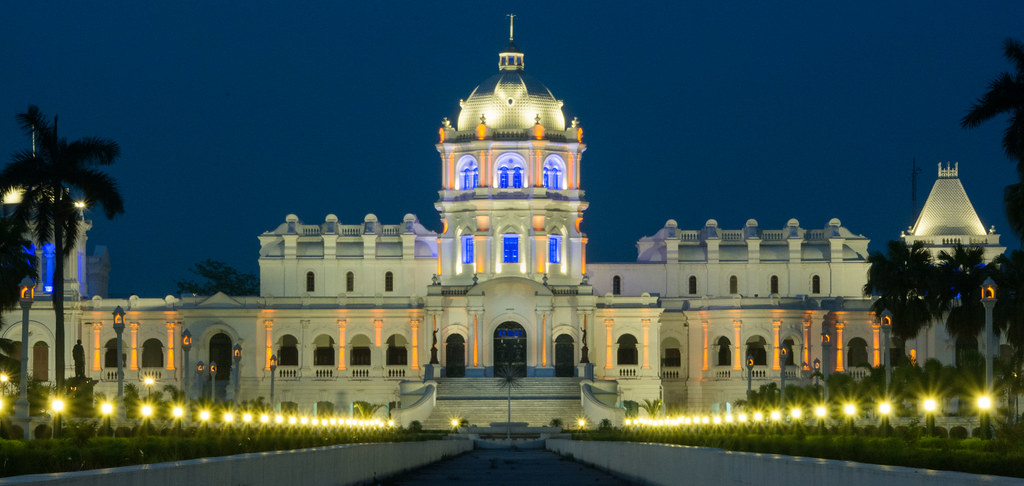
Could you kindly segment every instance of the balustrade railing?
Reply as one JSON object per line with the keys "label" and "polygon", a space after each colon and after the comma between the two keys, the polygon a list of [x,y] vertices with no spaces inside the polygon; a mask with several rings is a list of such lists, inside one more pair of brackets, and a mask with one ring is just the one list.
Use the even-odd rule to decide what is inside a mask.
{"label": "balustrade railing", "polygon": [[661,379],[679,379],[680,375],[679,370],[671,369],[662,369],[661,374]]}
{"label": "balustrade railing", "polygon": [[329,366],[314,366],[314,379],[319,380],[331,380],[335,378],[335,370],[333,365]]}
{"label": "balustrade railing", "polygon": [[623,366],[619,365],[618,368],[618,376],[621,378],[634,378],[638,376],[638,366]]}
{"label": "balustrade railing", "polygon": [[352,366],[351,369],[351,378],[369,378],[371,371],[369,366]]}
{"label": "balustrade railing", "polygon": [[385,374],[387,378],[406,378],[407,367],[403,365],[401,366],[390,366],[386,367]]}
{"label": "balustrade railing", "polygon": [[279,366],[277,369],[277,378],[284,380],[296,380],[300,378],[299,370],[297,366]]}
{"label": "balustrade railing", "polygon": [[[161,381],[164,372],[163,368],[152,367],[150,368],[143,368],[139,371],[138,376],[140,381],[144,382],[146,378],[151,378],[157,382]],[[170,375],[173,376],[173,372],[170,372]],[[116,370],[115,373],[116,376]]]}

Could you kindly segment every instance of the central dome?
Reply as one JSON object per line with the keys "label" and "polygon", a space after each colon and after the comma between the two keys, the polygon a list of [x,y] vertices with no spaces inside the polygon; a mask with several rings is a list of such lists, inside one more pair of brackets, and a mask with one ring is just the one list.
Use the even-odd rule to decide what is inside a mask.
{"label": "central dome", "polygon": [[534,126],[538,122],[549,130],[565,130],[565,120],[561,109],[562,104],[542,83],[523,73],[523,54],[512,44],[499,54],[499,73],[489,78],[476,87],[467,99],[461,102],[462,109],[458,118],[457,130],[470,130],[483,120],[490,129],[526,129]]}

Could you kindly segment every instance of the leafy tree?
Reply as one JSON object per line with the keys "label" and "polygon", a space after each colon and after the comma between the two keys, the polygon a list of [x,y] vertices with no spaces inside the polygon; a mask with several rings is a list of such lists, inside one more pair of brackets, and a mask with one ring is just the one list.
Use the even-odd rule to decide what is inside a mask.
{"label": "leafy tree", "polygon": [[0,311],[9,311],[17,308],[20,282],[27,276],[35,277],[35,270],[32,265],[33,256],[29,254],[28,249],[32,244],[24,238],[27,230],[23,221],[13,218],[0,218]]}
{"label": "leafy tree", "polygon": [[76,195],[89,207],[99,203],[108,219],[123,213],[123,202],[114,179],[96,167],[111,165],[120,153],[119,145],[112,140],[95,137],[85,137],[71,142],[59,136],[56,115],[51,123],[36,106],[30,105],[25,113],[18,114],[17,119],[24,132],[34,137],[38,149],[24,150],[13,154],[11,163],[0,173],[0,194],[6,194],[13,190],[22,190],[22,199],[14,214],[30,227],[37,242],[53,242],[57,256],[55,260],[52,303],[55,314],[54,336],[55,342],[55,384],[58,390],[64,390],[65,358],[64,267],[66,258],[74,250],[80,234],[80,223],[74,203]]}
{"label": "leafy tree", "polygon": [[188,280],[177,281],[178,293],[190,293],[196,295],[213,295],[219,291],[229,295],[241,296],[256,295],[259,291],[259,281],[257,275],[250,273],[243,273],[223,262],[210,259],[206,259],[195,264],[189,271],[202,277],[202,281]]}
{"label": "leafy tree", "polygon": [[354,417],[365,420],[372,419],[380,409],[385,406],[382,404],[374,404],[364,401],[355,401],[353,404],[353,413]]}
{"label": "leafy tree", "polygon": [[1017,162],[1017,169],[1021,182],[1008,185],[1004,191],[1004,201],[1010,226],[1017,235],[1024,238],[1024,43],[1013,39],[1005,39],[1004,44],[1004,56],[1012,63],[1014,70],[999,74],[989,83],[988,90],[975,103],[961,121],[963,128],[973,128],[1000,115],[1009,115],[1009,123],[1004,132],[1002,143],[1005,152],[1009,158]]}
{"label": "leafy tree", "polygon": [[934,274],[930,255],[921,242],[915,242],[911,247],[901,240],[889,241],[886,253],[874,252],[870,254],[867,260],[870,265],[867,282],[862,290],[866,296],[880,295],[871,308],[879,317],[886,308],[893,313],[893,336],[903,340],[914,338],[930,321],[932,315],[928,298],[929,283]]}

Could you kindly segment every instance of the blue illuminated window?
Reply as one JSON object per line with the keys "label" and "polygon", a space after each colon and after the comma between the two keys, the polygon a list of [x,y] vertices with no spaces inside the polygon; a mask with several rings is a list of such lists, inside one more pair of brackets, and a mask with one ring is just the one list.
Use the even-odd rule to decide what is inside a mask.
{"label": "blue illuminated window", "polygon": [[461,170],[461,189],[466,190],[475,188],[479,186],[479,170],[477,164],[472,161],[467,162]]}
{"label": "blue illuminated window", "polygon": [[55,246],[51,243],[45,243],[43,246],[43,257],[45,258],[46,268],[46,273],[44,283],[44,292],[50,293],[53,292],[53,284],[55,260]]}
{"label": "blue illuminated window", "polygon": [[519,263],[519,246],[518,235],[514,234],[505,234],[503,237],[503,263]]}
{"label": "blue illuminated window", "polygon": [[474,259],[474,241],[472,236],[462,236],[462,243],[463,255],[462,262],[465,264],[469,264],[473,263]]}
{"label": "blue illuminated window", "polygon": [[499,188],[509,188],[509,167],[500,167],[499,170]]}
{"label": "blue illuminated window", "polygon": [[513,168],[512,185],[513,188],[523,188],[523,169],[520,167]]}
{"label": "blue illuminated window", "polygon": [[543,170],[543,179],[544,187],[548,189],[557,190],[563,189],[561,181],[562,177],[562,170],[560,164],[553,160],[548,160],[545,164]]}
{"label": "blue illuminated window", "polygon": [[561,259],[561,236],[551,235],[553,236],[549,236],[549,262],[555,264],[559,264]]}

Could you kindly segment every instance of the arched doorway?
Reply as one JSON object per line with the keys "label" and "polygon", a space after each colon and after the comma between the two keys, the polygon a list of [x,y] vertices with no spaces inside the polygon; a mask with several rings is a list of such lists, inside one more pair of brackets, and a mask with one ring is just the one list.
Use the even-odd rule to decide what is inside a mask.
{"label": "arched doorway", "polygon": [[225,398],[225,390],[230,378],[230,373],[232,365],[232,341],[230,337],[223,333],[219,333],[211,337],[209,344],[209,359],[211,363],[215,362],[217,366],[217,370],[215,375],[216,397]]}
{"label": "arched doorway", "polygon": [[452,334],[445,340],[445,375],[448,377],[465,377],[465,340],[460,334]]}
{"label": "arched doorway", "polygon": [[507,321],[498,326],[494,333],[494,356],[493,362],[495,373],[499,372],[506,367],[510,368],[514,376],[526,377],[527,338],[525,330],[520,324],[511,321]]}
{"label": "arched doorway", "polygon": [[555,341],[555,351],[554,355],[555,367],[555,377],[573,377],[575,365],[574,360],[574,342],[572,337],[567,334],[560,334]]}

